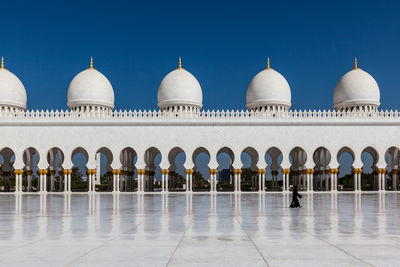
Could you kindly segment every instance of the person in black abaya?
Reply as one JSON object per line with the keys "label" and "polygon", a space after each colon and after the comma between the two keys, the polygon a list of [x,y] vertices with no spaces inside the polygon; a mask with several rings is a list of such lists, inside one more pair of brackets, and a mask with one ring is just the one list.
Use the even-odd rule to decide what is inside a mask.
{"label": "person in black abaya", "polygon": [[298,192],[297,185],[295,185],[293,189],[292,201],[290,207],[291,208],[300,208],[302,207],[299,202],[299,199],[297,198],[302,198],[302,197]]}

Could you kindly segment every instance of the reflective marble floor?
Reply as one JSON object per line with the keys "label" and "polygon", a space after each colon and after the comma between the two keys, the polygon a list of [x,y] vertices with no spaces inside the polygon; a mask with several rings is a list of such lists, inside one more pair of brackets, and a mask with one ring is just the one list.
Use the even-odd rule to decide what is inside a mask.
{"label": "reflective marble floor", "polygon": [[240,195],[222,194],[215,196],[196,194],[189,196],[184,194],[150,195],[123,194],[116,196],[109,194],[99,194],[91,196],[80,194],[67,196],[54,194],[45,195],[0,195],[0,266],[99,266],[103,265],[114,266],[365,266],[400,266],[400,195],[393,193],[380,194],[324,194],[304,195],[301,209],[288,209],[290,195],[274,194],[244,194]]}

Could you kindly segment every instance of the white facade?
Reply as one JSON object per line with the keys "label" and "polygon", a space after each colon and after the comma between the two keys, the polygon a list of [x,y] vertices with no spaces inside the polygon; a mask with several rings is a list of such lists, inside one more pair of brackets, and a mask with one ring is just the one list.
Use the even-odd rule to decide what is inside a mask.
{"label": "white facade", "polygon": [[[399,189],[397,174],[399,159],[398,153],[400,145],[400,111],[378,111],[379,101],[379,88],[369,81],[371,91],[378,89],[378,94],[368,94],[365,102],[359,95],[358,83],[350,79],[365,79],[357,75],[341,80],[335,90],[335,104],[338,110],[316,111],[300,111],[290,110],[291,101],[290,88],[283,76],[267,67],[266,80],[253,80],[248,89],[248,110],[234,111],[225,110],[213,111],[202,110],[202,94],[200,85],[193,75],[180,67],[169,74],[161,83],[158,96],[160,110],[148,111],[113,111],[114,97],[111,85],[103,75],[93,68],[92,63],[90,68],[79,74],[71,83],[68,93],[68,103],[71,110],[33,111],[18,109],[0,109],[0,122],[2,137],[0,141],[0,153],[5,161],[1,168],[8,180],[15,179],[15,192],[31,191],[32,170],[38,168],[39,184],[37,192],[58,191],[71,192],[71,179],[72,157],[80,151],[87,157],[88,181],[88,192],[94,192],[98,183],[98,153],[106,154],[108,160],[106,168],[111,175],[113,192],[128,191],[146,192],[154,190],[155,155],[161,154],[162,193],[170,189],[169,173],[175,171],[174,160],[177,154],[184,152],[186,156],[184,166],[186,170],[186,192],[193,192],[193,173],[197,168],[194,161],[198,154],[204,152],[210,156],[210,189],[212,193],[217,191],[217,155],[222,152],[230,154],[233,192],[241,192],[241,153],[247,153],[252,159],[251,169],[259,192],[266,191],[265,178],[267,165],[265,154],[270,153],[272,160],[273,189],[285,192],[293,185],[298,185],[302,190],[310,192],[317,190],[336,192],[338,188],[339,156],[344,152],[350,153],[354,160],[354,191],[361,191],[361,175],[363,166],[361,155],[365,150],[373,156],[374,189],[381,191],[388,189],[386,179],[392,178],[391,190]],[[54,188],[54,178],[60,172],[60,188]],[[357,91],[360,102],[352,101],[355,95],[347,90]],[[278,173],[282,173],[282,184],[278,186],[277,179]],[[36,167],[32,161],[34,153],[38,160]],[[61,163],[56,167],[56,154]],[[251,103],[261,103],[260,109]],[[251,102],[249,107],[249,90],[251,95]],[[283,161],[277,163],[281,154]],[[82,78],[84,72],[91,72]],[[350,106],[344,106],[348,99]],[[137,156],[137,163],[132,162]],[[391,169],[391,176],[386,172]],[[269,92],[262,92],[263,88]]]}

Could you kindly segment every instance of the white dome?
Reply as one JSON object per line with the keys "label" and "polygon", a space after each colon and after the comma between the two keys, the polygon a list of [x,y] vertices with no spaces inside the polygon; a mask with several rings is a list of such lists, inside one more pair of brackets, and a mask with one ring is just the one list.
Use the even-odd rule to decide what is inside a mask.
{"label": "white dome", "polygon": [[0,106],[21,109],[26,109],[27,97],[26,91],[21,81],[12,73],[4,68],[0,68]]}
{"label": "white dome", "polygon": [[256,75],[251,81],[248,87],[246,97],[246,108],[251,109],[269,106],[282,106],[288,109],[291,105],[291,92],[290,87],[288,83],[284,77],[278,72],[270,68],[267,68]]}
{"label": "white dome", "polygon": [[85,107],[90,106],[103,107],[113,109],[114,107],[114,92],[111,84],[107,78],[101,73],[95,69],[90,68],[81,72],[73,78],[69,86],[68,91],[68,106],[72,109],[76,107]]}
{"label": "white dome", "polygon": [[168,107],[177,106],[191,106],[200,109],[202,106],[202,90],[200,85],[196,78],[189,72],[182,68],[178,68],[166,75],[162,81],[158,89],[158,102],[157,106],[161,109]]}
{"label": "white dome", "polygon": [[380,104],[380,92],[378,84],[372,76],[366,72],[358,68],[356,68],[346,73],[341,79],[340,79],[335,88],[334,93],[334,109],[340,110],[345,108],[365,106],[371,106],[377,108]]}

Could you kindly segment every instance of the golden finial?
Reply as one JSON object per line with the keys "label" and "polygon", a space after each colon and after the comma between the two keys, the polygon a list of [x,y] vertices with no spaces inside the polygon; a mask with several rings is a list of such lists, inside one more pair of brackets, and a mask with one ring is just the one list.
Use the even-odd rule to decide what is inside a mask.
{"label": "golden finial", "polygon": [[179,62],[178,69],[182,69],[182,66],[181,57],[179,57]]}
{"label": "golden finial", "polygon": [[5,58],[1,57],[1,65],[0,69],[4,69],[4,59]]}
{"label": "golden finial", "polygon": [[270,67],[270,60],[268,56],[267,59],[267,68],[266,66],[265,70],[273,69],[271,68]]}
{"label": "golden finial", "polygon": [[90,64],[90,65],[89,69],[93,69],[93,57],[91,57]]}
{"label": "golden finial", "polygon": [[358,69],[357,62],[357,57],[355,57],[354,62],[354,70]]}

